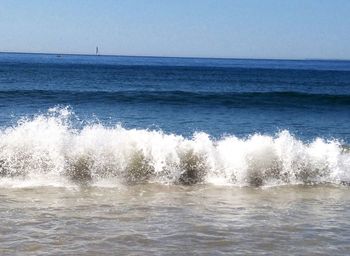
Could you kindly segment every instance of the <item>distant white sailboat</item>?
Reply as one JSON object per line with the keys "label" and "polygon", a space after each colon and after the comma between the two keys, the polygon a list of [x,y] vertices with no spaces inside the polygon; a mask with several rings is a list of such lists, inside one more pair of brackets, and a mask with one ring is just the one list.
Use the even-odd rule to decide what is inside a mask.
{"label": "distant white sailboat", "polygon": [[97,45],[96,47],[96,55],[98,55],[99,51],[99,49]]}

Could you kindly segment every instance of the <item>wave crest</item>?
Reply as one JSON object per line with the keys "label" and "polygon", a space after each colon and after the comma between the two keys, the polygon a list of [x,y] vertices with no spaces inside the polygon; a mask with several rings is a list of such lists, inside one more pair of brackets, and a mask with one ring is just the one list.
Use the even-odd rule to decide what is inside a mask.
{"label": "wave crest", "polygon": [[350,156],[349,149],[343,146],[337,140],[327,141],[319,137],[309,143],[302,142],[285,130],[273,136],[254,134],[243,139],[232,135],[215,140],[205,133],[195,133],[192,138],[157,131],[137,129],[125,129],[119,125],[111,128],[98,124],[87,125],[81,129],[74,129],[70,122],[71,111],[64,109],[52,109],[45,115],[41,115],[29,120],[22,120],[14,127],[5,128],[0,131],[0,185],[12,185],[25,184],[45,185],[88,184],[97,185],[103,182],[110,185],[143,183],[148,182],[191,185],[198,183],[227,184],[242,186],[263,186],[289,184],[310,184],[329,183],[338,184],[350,182]]}

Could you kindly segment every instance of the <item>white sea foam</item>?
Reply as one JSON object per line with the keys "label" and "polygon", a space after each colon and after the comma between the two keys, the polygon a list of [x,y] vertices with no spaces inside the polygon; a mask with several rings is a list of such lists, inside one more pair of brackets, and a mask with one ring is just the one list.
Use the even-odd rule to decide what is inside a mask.
{"label": "white sea foam", "polygon": [[118,184],[130,184],[150,182],[168,184],[186,184],[205,183],[244,186],[265,186],[285,184],[313,184],[324,183],[345,184],[350,182],[350,153],[337,141],[327,141],[317,138],[308,144],[297,139],[287,131],[282,131],[274,136],[270,136],[255,134],[243,139],[233,136],[227,136],[216,141],[205,133],[195,133],[191,139],[173,134],[166,134],[161,131],[154,131],[138,129],[128,129],[118,126],[111,128],[96,124],[88,125],[78,130],[73,128],[69,121],[71,113],[68,109],[52,109],[45,115],[41,115],[29,120],[22,120],[16,126],[2,129],[0,133],[0,186],[74,186],[78,184],[88,184],[96,186],[118,186]]}

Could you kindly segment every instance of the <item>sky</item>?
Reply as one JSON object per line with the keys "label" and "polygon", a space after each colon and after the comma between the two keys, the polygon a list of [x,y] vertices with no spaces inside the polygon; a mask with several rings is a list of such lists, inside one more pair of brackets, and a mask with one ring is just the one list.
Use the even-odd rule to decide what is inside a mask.
{"label": "sky", "polygon": [[289,59],[350,59],[350,0],[152,0],[0,0],[0,52],[28,52],[61,53],[94,54],[97,44],[101,54],[116,55],[158,56],[208,57],[231,58],[266,58]]}

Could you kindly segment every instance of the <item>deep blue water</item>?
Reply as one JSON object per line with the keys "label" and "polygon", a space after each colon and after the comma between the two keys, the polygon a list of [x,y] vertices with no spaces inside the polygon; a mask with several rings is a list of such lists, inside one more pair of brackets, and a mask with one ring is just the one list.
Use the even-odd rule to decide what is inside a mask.
{"label": "deep blue water", "polygon": [[95,56],[29,54],[19,54],[1,53],[0,58],[0,127],[7,127],[13,125],[21,118],[46,113],[48,109],[56,106],[63,107],[69,106],[75,114],[76,118],[84,122],[98,121],[109,127],[119,123],[128,128],[161,129],[166,132],[190,136],[197,131],[204,131],[216,138],[229,133],[240,136],[247,136],[253,133],[274,134],[280,130],[286,129],[303,140],[310,140],[316,137],[340,139],[346,143],[350,143],[350,61],[326,61],[308,60],[302,61],[272,60],[211,59],[139,57]]}

